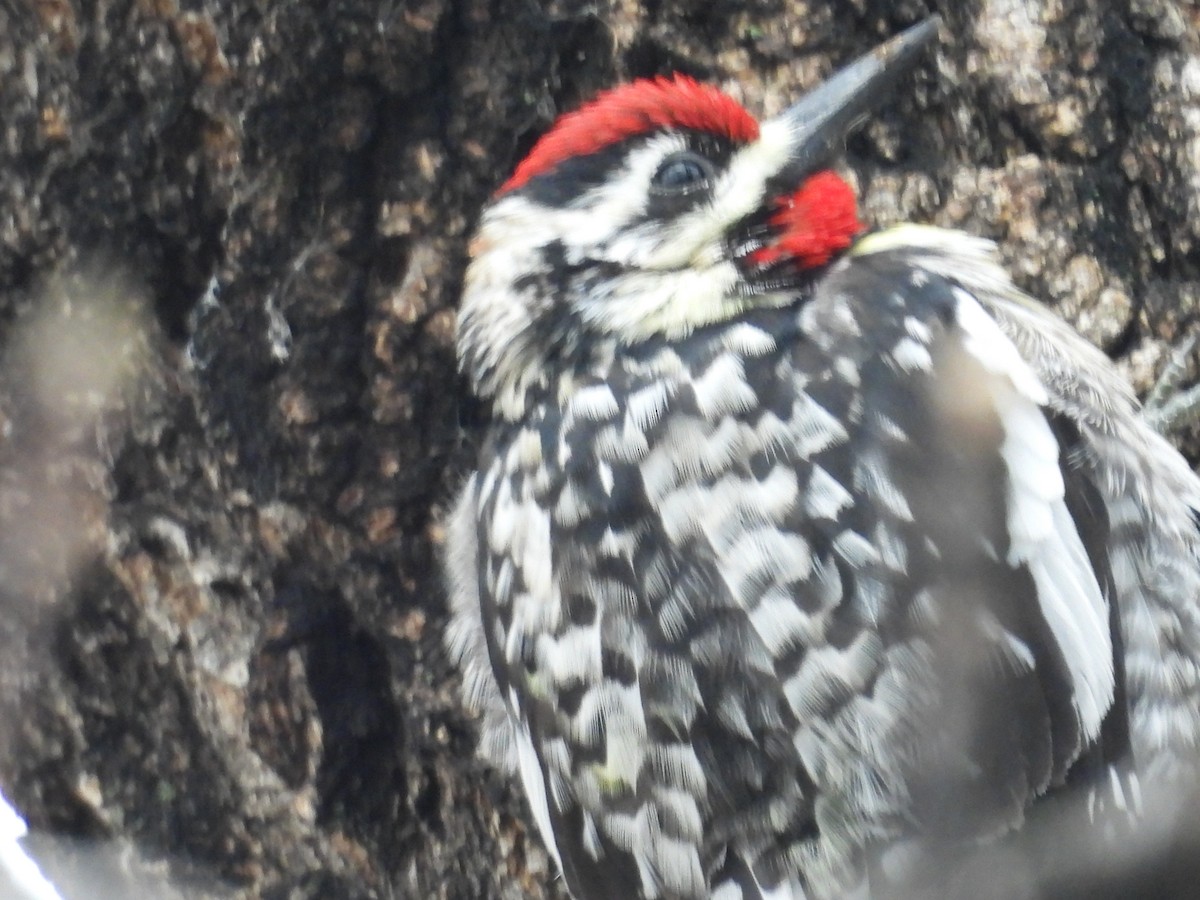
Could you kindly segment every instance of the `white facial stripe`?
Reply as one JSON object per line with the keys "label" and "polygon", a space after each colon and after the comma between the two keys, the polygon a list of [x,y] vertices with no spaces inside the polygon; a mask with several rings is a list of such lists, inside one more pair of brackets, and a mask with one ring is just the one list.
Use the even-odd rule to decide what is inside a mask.
{"label": "white facial stripe", "polygon": [[790,132],[779,120],[771,120],[761,126],[759,139],[736,152],[716,194],[714,204],[726,211],[731,222],[752,212],[761,203],[766,179],[778,173],[787,163],[792,147]]}
{"label": "white facial stripe", "polygon": [[659,334],[671,337],[681,337],[702,325],[735,315],[741,310],[741,302],[732,296],[738,274],[733,264],[727,262],[701,270],[687,269],[666,273],[634,270],[614,284],[614,291],[589,299],[580,310],[585,319],[604,331],[637,339]]}
{"label": "white facial stripe", "polygon": [[676,269],[699,263],[707,264],[721,254],[719,244],[730,225],[754,211],[762,203],[766,179],[780,171],[787,161],[791,147],[791,132],[783,121],[776,119],[762,124],[759,139],[737,151],[715,187],[712,200],[676,220],[671,236],[642,264],[647,268]]}

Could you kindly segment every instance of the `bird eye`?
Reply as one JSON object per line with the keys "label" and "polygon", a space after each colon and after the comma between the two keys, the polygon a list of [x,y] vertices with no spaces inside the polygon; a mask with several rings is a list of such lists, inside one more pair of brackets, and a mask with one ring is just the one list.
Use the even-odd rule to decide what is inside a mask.
{"label": "bird eye", "polygon": [[669,156],[660,166],[652,178],[652,187],[668,192],[680,193],[696,189],[707,184],[713,174],[712,165],[704,158],[688,151]]}

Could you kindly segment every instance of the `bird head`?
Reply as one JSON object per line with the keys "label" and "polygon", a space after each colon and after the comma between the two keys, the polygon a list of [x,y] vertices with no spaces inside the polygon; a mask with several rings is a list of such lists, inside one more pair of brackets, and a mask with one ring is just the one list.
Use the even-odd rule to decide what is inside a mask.
{"label": "bird head", "polygon": [[531,390],[620,347],[656,339],[674,340],[757,307],[791,304],[826,266],[848,248],[862,229],[851,187],[825,167],[856,123],[881,102],[900,75],[910,70],[938,29],[936,17],[907,30],[845,68],[780,115],[760,123],[728,94],[683,76],[639,80],[607,91],[554,123],[489,202],[473,242],[459,319],[458,358],[476,393],[509,418],[520,416]]}

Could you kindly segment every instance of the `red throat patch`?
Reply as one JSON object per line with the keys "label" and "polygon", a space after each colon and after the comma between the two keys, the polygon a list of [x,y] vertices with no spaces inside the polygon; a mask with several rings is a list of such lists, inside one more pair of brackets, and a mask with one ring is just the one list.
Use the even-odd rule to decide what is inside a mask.
{"label": "red throat patch", "polygon": [[570,158],[589,154],[626,139],[662,128],[675,128],[710,132],[738,143],[748,143],[759,138],[759,124],[739,103],[718,89],[677,73],[672,77],[641,79],[606,91],[577,110],[563,115],[537,143],[497,193],[502,194],[520,187],[534,177],[550,170]]}
{"label": "red throat patch", "polygon": [[752,263],[764,266],[790,259],[802,269],[815,268],[827,264],[835,254],[849,247],[855,236],[865,229],[857,216],[856,199],[850,186],[832,171],[821,171],[809,177],[795,193],[779,199],[777,211],[767,221],[779,234],[773,242],[753,252],[748,258]]}

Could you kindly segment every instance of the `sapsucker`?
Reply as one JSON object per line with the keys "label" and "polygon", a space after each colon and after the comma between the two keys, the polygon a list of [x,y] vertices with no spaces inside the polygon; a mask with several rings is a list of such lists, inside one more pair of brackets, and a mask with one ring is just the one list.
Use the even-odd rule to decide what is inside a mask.
{"label": "sapsucker", "polygon": [[1138,780],[1187,772],[1200,739],[1200,570],[1196,521],[1200,484],[1181,457],[1140,419],[1134,398],[1105,356],[1011,284],[987,241],[918,225],[866,233],[847,183],[825,168],[847,132],[912,67],[938,25],[932,20],[909,30],[842,71],[781,115],[760,123],[725,93],[680,76],[637,81],[611,90],[554,124],[490,201],[472,244],[457,333],[461,370],[491,415],[481,453],[450,520],[446,561],[453,605],[448,645],[464,672],[467,704],[481,713],[484,754],[521,777],[537,828],[577,898],[826,898],[873,892],[904,867],[902,847],[951,848],[1000,838],[1020,828],[1031,808],[1073,788],[1132,803]]}

